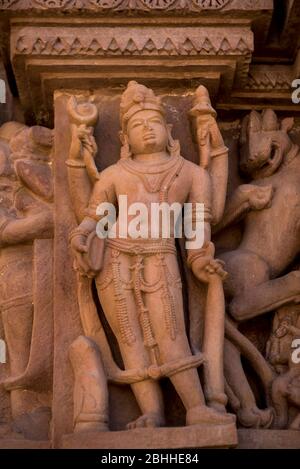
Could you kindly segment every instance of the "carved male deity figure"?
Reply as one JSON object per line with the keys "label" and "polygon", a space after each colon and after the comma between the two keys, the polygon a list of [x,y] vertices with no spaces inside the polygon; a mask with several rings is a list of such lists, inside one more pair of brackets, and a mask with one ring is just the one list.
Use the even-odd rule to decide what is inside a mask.
{"label": "carved male deity figure", "polygon": [[[116,220],[116,238],[107,238],[104,243],[104,256],[97,269],[91,267],[90,241],[101,217],[96,213],[99,204],[108,202],[119,208],[119,196],[127,195],[128,207],[140,201],[150,208],[151,204],[164,202],[169,204],[189,202],[193,204],[193,217],[196,217],[196,203],[205,205],[204,228],[204,245],[200,248],[187,250],[188,265],[198,280],[208,285],[215,281],[219,284],[225,276],[222,263],[214,258],[214,248],[211,242],[211,221],[212,191],[210,178],[207,170],[184,159],[180,154],[179,143],[172,138],[170,127],[166,124],[164,109],[160,99],[154,95],[153,91],[135,82],[130,82],[122,96],[120,111],[122,149],[120,161],[101,172],[94,186],[84,218],[71,235],[71,244],[75,257],[77,268],[82,275],[94,275],[98,294],[105,316],[117,340],[127,375],[142,376],[134,380],[129,380],[142,414],[138,419],[129,424],[128,428],[164,425],[164,414],[161,390],[156,378],[165,376],[169,377],[185,407],[187,425],[200,424],[224,424],[234,422],[234,418],[225,411],[226,398],[223,392],[211,393],[206,404],[197,370],[203,359],[202,354],[192,355],[186,331],[184,316],[180,271],[177,261],[174,232],[169,238],[151,237],[150,228],[147,237],[134,239],[128,235],[124,238],[120,234],[121,215]],[[77,136],[84,152],[94,155],[96,150],[90,132],[79,129]],[[215,312],[211,311],[208,320],[212,321]],[[127,222],[133,218],[129,214]]]}
{"label": "carved male deity figure", "polygon": [[[51,336],[45,326],[52,319],[48,309],[44,309],[42,304],[35,306],[37,284],[35,284],[35,268],[40,268],[39,251],[45,248],[44,240],[37,243],[35,239],[52,238],[53,225],[51,204],[52,198],[52,185],[51,170],[48,164],[52,143],[52,132],[48,129],[37,126],[30,128],[16,122],[9,122],[0,127],[0,189],[1,193],[0,212],[0,308],[5,340],[8,351],[9,373],[0,383],[10,394],[10,404],[14,430],[28,437],[47,438],[49,415],[49,402],[35,392],[47,389],[45,377],[41,373],[44,364],[49,358],[43,361],[51,346]],[[39,317],[42,308],[43,319]],[[46,297],[48,293],[40,292]],[[43,382],[38,384],[39,379]]]}

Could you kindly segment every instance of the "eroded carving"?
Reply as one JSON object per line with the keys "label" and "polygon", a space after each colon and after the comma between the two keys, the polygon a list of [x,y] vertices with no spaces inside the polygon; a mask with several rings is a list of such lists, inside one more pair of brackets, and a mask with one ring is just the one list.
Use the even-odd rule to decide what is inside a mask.
{"label": "eroded carving", "polygon": [[27,438],[38,439],[47,439],[50,416],[49,394],[52,376],[51,364],[52,348],[52,284],[51,271],[53,223],[52,214],[52,200],[53,196],[50,157],[52,146],[52,131],[38,126],[30,128],[16,122],[10,122],[0,127],[1,185],[1,227],[0,231],[1,247],[0,267],[1,271],[1,318],[9,359],[9,374],[5,377],[1,377],[1,387],[9,392],[12,423],[11,429],[22,434]]}
{"label": "eroded carving", "polygon": [[[71,234],[70,239],[78,275],[78,297],[84,333],[99,347],[106,376],[109,381],[130,384],[142,414],[138,419],[128,424],[128,428],[164,426],[164,412],[158,379],[169,376],[185,407],[187,425],[202,424],[226,425],[234,423],[233,416],[226,414],[223,373],[224,302],[222,283],[225,273],[221,262],[214,260],[214,247],[210,240],[210,222],[220,220],[224,206],[227,176],[227,151],[215,121],[215,112],[211,107],[207,91],[203,86],[197,90],[192,115],[199,144],[200,167],[180,157],[179,142],[173,140],[170,127],[165,123],[164,110],[160,99],[150,89],[131,81],[122,97],[120,111],[122,148],[120,161],[99,174],[95,173],[94,157],[97,151],[92,129],[93,104],[83,104],[90,118],[80,116],[75,112],[78,104],[72,97],[69,102],[69,112],[72,122],[72,142],[67,164],[70,190],[77,218],[81,223]],[[207,308],[202,349],[191,353],[184,321],[180,273],[178,268],[173,234],[170,239],[157,238],[139,239],[117,237],[104,240],[97,237],[95,230],[100,218],[96,213],[97,206],[104,201],[117,205],[120,194],[128,196],[128,204],[139,201],[148,205],[152,202],[182,203],[189,200],[194,204],[200,202],[205,204],[205,243],[203,248],[187,250],[187,262],[195,277],[207,286]],[[107,338],[98,318],[96,308],[91,295],[91,284],[93,276],[104,313],[117,340],[125,367],[124,372],[114,363]],[[206,406],[196,369],[201,363],[204,367]],[[107,421],[101,418],[97,423],[105,425]],[[98,393],[104,382],[98,381]],[[95,422],[91,419],[90,426],[94,428]],[[221,185],[216,189],[217,179]],[[211,170],[210,178],[206,168]],[[73,363],[76,383],[76,370]],[[74,395],[75,402],[80,398]]]}
{"label": "eroded carving", "polygon": [[[287,118],[280,122],[273,110],[266,110],[261,114],[254,111],[243,120],[240,141],[241,156],[240,167],[244,174],[252,179],[251,183],[239,187],[228,202],[223,219],[216,230],[242,219],[244,224],[242,240],[237,249],[219,256],[225,261],[229,276],[225,283],[225,290],[228,301],[228,311],[235,322],[227,321],[226,334],[228,339],[225,344],[225,373],[231,402],[243,426],[267,427],[273,424],[273,405],[276,409],[274,425],[283,427],[287,421],[287,416],[278,411],[278,401],[280,396],[288,402],[289,391],[293,396],[290,401],[298,401],[293,395],[298,393],[295,376],[298,372],[298,366],[293,366],[280,377],[276,377],[274,370],[248,339],[235,330],[238,324],[279,308],[285,311],[285,305],[299,303],[299,270],[294,270],[284,274],[299,253],[299,194],[298,190],[300,171],[299,148],[288,135],[293,125],[293,119]],[[264,410],[257,409],[254,395],[245,375],[240,358],[241,354],[248,359],[264,385],[266,402],[269,408]],[[273,346],[278,342],[273,337],[269,354],[272,364],[279,358],[274,356]],[[281,321],[280,317],[282,313],[278,313],[274,323]],[[292,352],[290,343],[290,356]]]}

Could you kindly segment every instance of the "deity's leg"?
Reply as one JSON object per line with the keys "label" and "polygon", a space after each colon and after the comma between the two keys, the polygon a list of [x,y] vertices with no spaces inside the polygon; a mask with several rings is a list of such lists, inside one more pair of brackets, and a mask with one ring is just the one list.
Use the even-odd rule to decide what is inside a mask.
{"label": "deity's leg", "polygon": [[[183,303],[180,281],[180,275],[176,258],[173,254],[167,254],[163,256],[152,256],[145,259],[144,275],[146,287],[145,302],[149,312],[153,332],[158,344],[160,363],[168,363],[192,356],[187,337],[184,318]],[[233,422],[233,417],[219,412],[206,406],[197,370],[193,368],[173,373],[170,378],[187,411],[187,424],[215,423],[216,424],[229,423]],[[160,287],[156,284],[158,278],[162,279]]]}
{"label": "deity's leg", "polygon": [[[148,354],[145,348],[135,300],[131,282],[131,271],[132,261],[131,256],[107,248],[104,261],[104,268],[96,280],[97,289],[100,301],[106,318],[118,342],[121,354],[124,364],[126,370],[144,370],[150,366],[151,362]],[[143,426],[158,426],[163,425],[164,421],[163,403],[161,391],[158,383],[151,379],[147,379],[131,385],[132,389],[142,413],[141,417],[128,425],[128,429]]]}

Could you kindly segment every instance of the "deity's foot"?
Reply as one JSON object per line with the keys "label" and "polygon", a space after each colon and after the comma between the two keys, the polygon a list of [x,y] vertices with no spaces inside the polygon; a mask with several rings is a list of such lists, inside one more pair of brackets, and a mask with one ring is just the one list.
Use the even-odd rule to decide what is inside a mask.
{"label": "deity's foot", "polygon": [[251,407],[252,408],[247,407],[239,409],[237,413],[238,420],[241,424],[243,426],[247,428],[269,428],[273,422],[274,418],[274,411],[270,408],[264,409],[262,410],[255,406]]}
{"label": "deity's foot", "polygon": [[129,430],[137,428],[152,428],[159,427],[163,425],[163,420],[161,416],[154,413],[147,413],[142,415],[137,419],[127,424],[127,429]]}
{"label": "deity's foot", "polygon": [[105,422],[77,422],[74,428],[74,433],[89,432],[105,432],[109,431],[109,427],[107,423]]}
{"label": "deity's foot", "polygon": [[217,411],[204,405],[203,406],[199,406],[191,408],[187,411],[186,420],[186,425],[199,425],[203,424],[218,425],[235,423],[235,417],[233,414],[223,413]]}

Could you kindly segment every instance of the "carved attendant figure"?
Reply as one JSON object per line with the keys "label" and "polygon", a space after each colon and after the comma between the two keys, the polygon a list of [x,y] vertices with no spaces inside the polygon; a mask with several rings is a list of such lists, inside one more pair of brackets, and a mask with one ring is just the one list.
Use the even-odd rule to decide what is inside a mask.
{"label": "carved attendant figure", "polygon": [[[0,382],[10,393],[12,415],[15,429],[34,438],[34,428],[36,422],[38,437],[47,438],[50,413],[47,400],[32,391],[47,391],[49,371],[46,365],[51,358],[51,303],[35,305],[38,287],[35,277],[49,278],[40,271],[40,251],[44,251],[43,255],[53,255],[45,249],[51,240],[53,228],[52,209],[52,186],[51,169],[48,164],[52,143],[52,131],[38,126],[30,128],[12,121],[0,128],[1,199],[0,238],[1,247],[0,264],[1,275],[0,280],[0,301],[1,315],[9,357],[10,376]],[[34,410],[36,415],[33,419],[29,416]],[[41,295],[47,298],[47,294],[44,290]],[[51,272],[50,265],[47,269]]]}

